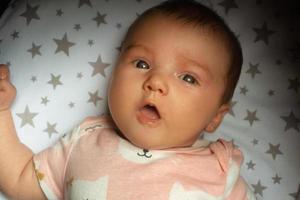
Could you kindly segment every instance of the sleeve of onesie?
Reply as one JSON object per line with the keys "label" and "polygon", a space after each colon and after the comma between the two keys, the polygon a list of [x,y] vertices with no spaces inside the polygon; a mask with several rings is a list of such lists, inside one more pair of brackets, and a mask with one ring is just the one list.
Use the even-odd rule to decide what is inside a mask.
{"label": "sleeve of onesie", "polygon": [[82,131],[86,124],[90,124],[92,120],[88,118],[82,123],[78,126],[74,128],[72,132],[66,134],[61,138],[58,141],[55,145],[50,147],[35,155],[33,159],[34,161],[36,175],[38,179],[40,185],[45,195],[48,199],[55,200],[63,199],[64,182],[65,172],[69,157],[73,147],[81,136]]}
{"label": "sleeve of onesie", "polygon": [[228,142],[224,140],[220,139],[215,143],[211,146],[211,150],[214,152],[218,159],[220,165],[223,171],[226,172],[227,176],[226,184],[224,192],[224,198],[227,200],[256,200],[255,196],[244,179],[240,175],[240,168],[242,164],[243,160],[243,156],[241,152],[238,148],[235,148],[232,142]]}

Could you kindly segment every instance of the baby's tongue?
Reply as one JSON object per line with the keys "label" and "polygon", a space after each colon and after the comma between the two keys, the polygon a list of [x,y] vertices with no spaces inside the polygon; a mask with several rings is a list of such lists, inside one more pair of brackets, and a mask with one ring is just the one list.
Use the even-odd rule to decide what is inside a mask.
{"label": "baby's tongue", "polygon": [[141,113],[146,117],[150,119],[155,120],[159,119],[160,117],[155,109],[155,108],[148,107],[144,107],[141,109]]}

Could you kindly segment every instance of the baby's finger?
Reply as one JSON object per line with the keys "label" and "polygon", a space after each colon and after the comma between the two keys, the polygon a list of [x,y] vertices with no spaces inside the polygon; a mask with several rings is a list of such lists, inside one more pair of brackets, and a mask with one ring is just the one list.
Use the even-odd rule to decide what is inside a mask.
{"label": "baby's finger", "polygon": [[0,65],[0,80],[10,79],[9,78],[9,70],[7,65],[1,64]]}

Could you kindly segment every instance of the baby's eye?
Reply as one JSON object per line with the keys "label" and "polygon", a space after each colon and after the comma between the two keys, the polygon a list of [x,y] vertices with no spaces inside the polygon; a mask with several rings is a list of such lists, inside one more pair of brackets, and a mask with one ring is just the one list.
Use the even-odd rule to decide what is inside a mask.
{"label": "baby's eye", "polygon": [[134,62],[134,63],[137,68],[144,69],[149,69],[150,67],[148,63],[142,60],[137,60],[135,61]]}
{"label": "baby's eye", "polygon": [[178,77],[185,81],[189,83],[190,84],[194,85],[198,85],[200,83],[196,80],[197,79],[192,76],[193,75],[186,74],[184,74]]}

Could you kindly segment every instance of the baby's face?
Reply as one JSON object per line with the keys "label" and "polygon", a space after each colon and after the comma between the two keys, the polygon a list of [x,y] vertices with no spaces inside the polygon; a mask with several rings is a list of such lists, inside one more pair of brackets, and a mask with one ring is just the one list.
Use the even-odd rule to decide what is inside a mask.
{"label": "baby's face", "polygon": [[160,149],[189,146],[193,144],[203,130],[213,132],[222,120],[223,116],[228,110],[228,105],[221,105],[221,100],[225,87],[226,74],[229,61],[229,56],[224,46],[211,36],[190,25],[185,25],[173,19],[156,15],[147,19],[136,28],[124,44],[116,68],[112,75],[108,93],[109,108],[114,121],[124,136],[135,145],[147,149]]}

